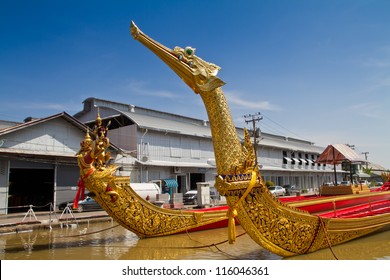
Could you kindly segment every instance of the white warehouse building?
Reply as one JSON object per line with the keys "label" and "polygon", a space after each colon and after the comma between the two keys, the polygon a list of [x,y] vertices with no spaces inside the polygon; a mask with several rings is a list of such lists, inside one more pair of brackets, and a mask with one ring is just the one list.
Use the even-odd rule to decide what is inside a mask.
{"label": "white warehouse building", "polygon": [[[93,127],[99,110],[105,126],[109,123],[108,134],[111,144],[111,161],[119,167],[118,175],[129,176],[132,183],[159,182],[164,192],[175,192],[184,193],[189,190],[197,188],[197,183],[209,182],[213,187],[216,171],[211,133],[208,121],[201,120],[126,104],[94,98],[89,98],[84,101],[84,109],[73,116],[65,112],[39,119],[28,118],[24,123],[0,121],[0,214],[12,212],[27,211],[30,204],[35,206],[35,210],[48,210],[49,204],[56,206],[60,203],[75,198],[79,173],[76,156],[80,141],[84,138],[87,126]],[[304,189],[318,188],[322,183],[334,180],[333,166],[318,165],[314,162],[324,149],[307,141],[263,133],[257,149],[258,161],[263,179],[279,185],[294,184]],[[338,165],[337,170],[338,180],[342,178],[343,172]],[[237,128],[239,136],[243,139],[243,128]]]}
{"label": "white warehouse building", "polygon": [[[105,124],[110,123],[108,133],[110,140],[123,150],[122,158],[118,157],[116,164],[121,165],[122,175],[130,175],[132,182],[146,182],[154,180],[169,179],[177,180],[178,192],[184,193],[191,189],[196,189],[196,182],[215,182],[216,171],[210,126],[208,121],[201,120],[126,104],[95,98],[89,98],[84,101],[84,109],[74,116],[81,122],[92,127],[95,121],[98,111]],[[318,165],[314,162],[323,151],[324,147],[315,146],[313,142],[265,133],[262,133],[257,149],[258,161],[264,179],[278,185],[293,184],[305,189],[315,189],[325,182],[334,181],[333,166]],[[243,128],[237,128],[239,136],[243,139]],[[341,169],[337,170],[341,179],[342,174]]]}

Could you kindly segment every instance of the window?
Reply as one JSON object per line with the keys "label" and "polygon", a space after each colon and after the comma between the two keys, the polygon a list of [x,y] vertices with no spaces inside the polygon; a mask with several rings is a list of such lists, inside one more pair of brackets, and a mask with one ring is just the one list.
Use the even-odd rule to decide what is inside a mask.
{"label": "window", "polygon": [[192,141],[191,139],[191,158],[193,158],[200,159],[201,157],[200,141],[198,140],[193,139]]}
{"label": "window", "polygon": [[170,141],[170,149],[171,157],[173,157],[180,158],[182,155],[181,143],[181,139],[179,138],[171,138]]}
{"label": "window", "polygon": [[283,151],[283,164],[287,164],[288,163],[287,158],[287,152],[285,151]]}

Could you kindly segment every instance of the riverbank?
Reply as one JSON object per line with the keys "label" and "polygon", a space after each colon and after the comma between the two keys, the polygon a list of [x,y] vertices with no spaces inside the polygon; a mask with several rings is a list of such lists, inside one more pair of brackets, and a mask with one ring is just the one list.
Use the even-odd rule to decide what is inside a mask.
{"label": "riverbank", "polygon": [[[0,234],[9,233],[40,229],[48,229],[58,227],[65,227],[88,223],[108,221],[112,221],[112,218],[104,210],[85,212],[78,213],[80,212],[70,210],[58,211],[53,211],[35,212],[31,209],[26,212],[8,214],[0,214]],[[184,205],[185,209],[197,208],[193,205]],[[312,194],[312,192],[304,194],[307,195]]]}
{"label": "riverbank", "polygon": [[64,212],[37,212],[17,213],[0,215],[0,234],[13,233],[32,230],[43,229],[48,229],[58,227],[62,227],[77,226],[78,224],[93,223],[105,221],[112,221],[112,218],[103,210],[102,211],[82,212],[82,213],[66,211]]}
{"label": "riverbank", "polygon": [[[97,211],[79,212],[70,210],[62,211],[56,211],[34,212],[30,210],[25,213],[16,213],[0,215],[0,234],[13,233],[24,231],[43,229],[47,229],[59,227],[65,227],[76,226],[80,224],[99,223],[97,222],[114,221],[104,210]],[[186,205],[185,208],[194,208],[193,204],[189,206]]]}

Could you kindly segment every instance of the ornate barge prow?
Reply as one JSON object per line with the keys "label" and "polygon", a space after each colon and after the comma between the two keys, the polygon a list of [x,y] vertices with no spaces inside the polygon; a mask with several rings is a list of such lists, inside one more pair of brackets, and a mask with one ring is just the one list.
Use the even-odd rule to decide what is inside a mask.
{"label": "ornate barge prow", "polygon": [[200,95],[204,102],[210,122],[211,129],[213,137],[213,142],[218,174],[224,175],[233,174],[240,172],[244,172],[248,166],[254,164],[254,158],[253,147],[250,145],[245,148],[241,145],[241,141],[238,136],[230,113],[226,99],[221,88],[225,84],[221,79],[216,76],[221,68],[215,64],[207,62],[195,55],[195,48],[189,47],[184,48],[178,47],[171,49],[157,42],[146,35],[136,26],[134,22],[131,22],[130,30],[133,37],[153,52],[173,70],[194,92]]}
{"label": "ornate barge prow", "polygon": [[390,223],[390,213],[375,215],[368,217],[352,219],[328,218],[323,218],[284,204],[274,198],[262,181],[259,170],[255,163],[254,152],[249,135],[245,131],[245,141],[242,145],[233,122],[227,102],[221,88],[225,83],[216,76],[220,67],[214,64],[206,62],[195,55],[195,49],[190,47],[184,48],[177,47],[171,49],[164,46],[147,36],[132,22],[131,27],[131,33],[135,39],[139,41],[153,52],[169,66],[193,91],[202,97],[210,122],[213,143],[218,175],[215,186],[222,195],[226,196],[227,202],[230,207],[229,215],[230,221],[233,221],[237,211],[240,224],[256,243],[274,253],[283,256],[289,256],[308,253],[362,236],[374,231]]}

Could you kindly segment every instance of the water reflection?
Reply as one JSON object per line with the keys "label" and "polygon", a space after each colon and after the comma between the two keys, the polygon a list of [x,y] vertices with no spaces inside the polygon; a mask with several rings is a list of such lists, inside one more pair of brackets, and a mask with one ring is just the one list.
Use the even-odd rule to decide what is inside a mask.
{"label": "water reflection", "polygon": [[[332,249],[338,259],[343,260],[376,260],[374,259],[390,260],[390,226],[388,226],[382,230],[368,236],[364,237],[333,247]],[[289,259],[306,260],[330,260],[335,259],[330,249],[324,249],[319,251],[309,254],[292,257]]]}
{"label": "water reflection", "polygon": [[[48,230],[41,230],[4,235],[0,236],[0,259],[7,260],[28,260],[105,260],[159,260],[220,259],[261,259],[272,260],[282,258],[261,248],[244,233],[241,227],[237,227],[237,235],[244,234],[237,238],[236,244],[230,245],[227,241],[227,229],[220,229],[175,235],[166,237],[144,239],[140,239],[134,234],[111,222],[83,225],[76,227]],[[390,259],[390,227],[385,231],[337,246],[333,247],[333,251],[338,259],[366,260],[371,259]],[[330,249],[324,249],[310,254],[292,257],[287,259],[302,260],[306,259],[325,260],[335,259]]]}

